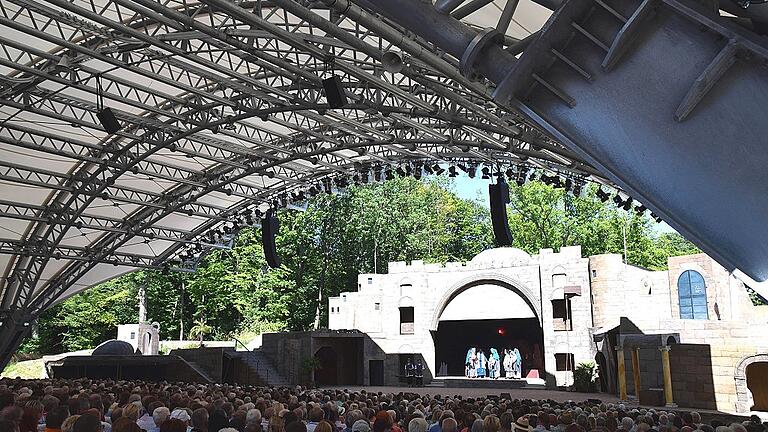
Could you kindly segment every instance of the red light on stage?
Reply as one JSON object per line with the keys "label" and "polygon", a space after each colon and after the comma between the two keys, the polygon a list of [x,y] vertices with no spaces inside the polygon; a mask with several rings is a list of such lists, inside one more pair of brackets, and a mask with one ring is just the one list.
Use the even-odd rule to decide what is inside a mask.
{"label": "red light on stage", "polygon": [[507,331],[503,328],[501,327],[497,329],[497,333],[502,336],[504,336],[506,332]]}

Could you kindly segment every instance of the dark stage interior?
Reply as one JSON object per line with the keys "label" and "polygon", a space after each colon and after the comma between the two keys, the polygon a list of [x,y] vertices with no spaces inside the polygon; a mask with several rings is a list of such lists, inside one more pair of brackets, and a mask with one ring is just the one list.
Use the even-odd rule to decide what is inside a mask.
{"label": "dark stage interior", "polygon": [[[467,352],[470,347],[478,347],[488,354],[490,348],[496,348],[503,360],[503,350],[509,348],[518,348],[523,357],[522,364],[523,378],[532,369],[538,369],[542,377],[544,372],[543,351],[543,333],[537,318],[519,318],[517,319],[440,321],[437,332],[433,332],[435,347],[436,370],[440,370],[441,363],[447,363],[447,376],[464,376],[464,363]],[[503,366],[500,373],[504,376]]]}

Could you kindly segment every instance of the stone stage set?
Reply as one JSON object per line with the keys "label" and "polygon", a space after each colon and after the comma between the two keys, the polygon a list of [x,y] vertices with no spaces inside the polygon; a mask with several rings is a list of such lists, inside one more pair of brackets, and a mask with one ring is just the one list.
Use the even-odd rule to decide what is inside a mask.
{"label": "stone stage set", "polygon": [[[328,299],[330,329],[263,334],[261,347],[253,351],[236,351],[232,348],[209,348],[171,351],[179,370],[198,373],[200,381],[279,385],[311,383],[320,386],[405,387],[405,364],[410,360],[424,363],[424,387],[506,390],[563,389],[573,384],[573,372],[577,363],[594,362],[599,366],[599,391],[646,405],[667,405],[726,411],[768,410],[768,342],[763,336],[768,330],[768,311],[751,303],[745,286],[705,254],[669,258],[668,271],[652,271],[624,264],[621,255],[582,256],[579,246],[562,248],[558,254],[546,249],[533,256],[512,247],[486,250],[467,263],[430,264],[390,262],[388,274],[360,274],[358,290]],[[470,346],[499,349],[517,347],[522,354],[522,380],[463,378],[465,353]],[[73,360],[59,362],[49,369],[55,375],[95,373],[93,366],[68,373],[61,367],[78,365]],[[99,373],[117,377],[121,370],[104,368]]]}

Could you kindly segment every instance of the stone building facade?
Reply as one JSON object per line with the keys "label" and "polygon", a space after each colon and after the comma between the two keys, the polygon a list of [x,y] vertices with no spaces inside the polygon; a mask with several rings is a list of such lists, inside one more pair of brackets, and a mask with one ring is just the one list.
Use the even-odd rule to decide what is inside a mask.
{"label": "stone building facade", "polygon": [[[376,349],[366,349],[362,376],[365,384],[382,379],[372,376],[368,360],[382,361],[384,365],[384,383],[393,385],[401,374],[396,356],[417,355],[424,360],[428,378],[440,373],[436,351],[435,336],[446,308],[457,298],[462,299],[461,309],[473,309],[462,292],[485,286],[500,286],[522,299],[540,325],[543,338],[543,370],[537,371],[549,387],[571,385],[573,364],[599,360],[604,389],[616,393],[618,351],[624,350],[628,360],[636,349],[640,360],[639,385],[635,393],[634,373],[627,367],[628,396],[663,387],[659,347],[627,348],[622,341],[636,340],[638,335],[659,335],[662,345],[670,344],[673,395],[680,405],[734,411],[755,408],[767,409],[765,363],[768,350],[768,306],[754,306],[741,282],[705,254],[669,258],[668,271],[653,271],[625,264],[621,255],[612,254],[583,257],[579,246],[563,247],[558,253],[545,249],[532,256],[518,249],[504,248],[485,250],[467,263],[426,264],[420,261],[389,263],[388,274],[364,274],[359,276],[358,290],[329,299],[329,328],[333,330],[352,329],[365,333]],[[706,361],[690,364],[697,357],[707,356]],[[489,301],[480,295],[477,301]]]}

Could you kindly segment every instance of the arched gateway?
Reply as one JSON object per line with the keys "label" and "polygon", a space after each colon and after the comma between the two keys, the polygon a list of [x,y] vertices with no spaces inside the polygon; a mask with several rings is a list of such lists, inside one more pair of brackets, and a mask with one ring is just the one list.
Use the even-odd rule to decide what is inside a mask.
{"label": "arched gateway", "polygon": [[496,349],[503,360],[505,350],[517,349],[523,356],[522,366],[523,378],[533,369],[533,376],[540,376],[544,370],[543,333],[541,323],[540,302],[535,293],[518,280],[498,273],[481,273],[459,281],[446,291],[443,297],[437,304],[430,329],[434,342],[436,368],[448,376],[463,376],[467,351],[471,347],[481,350],[486,356],[490,356],[490,348]]}

